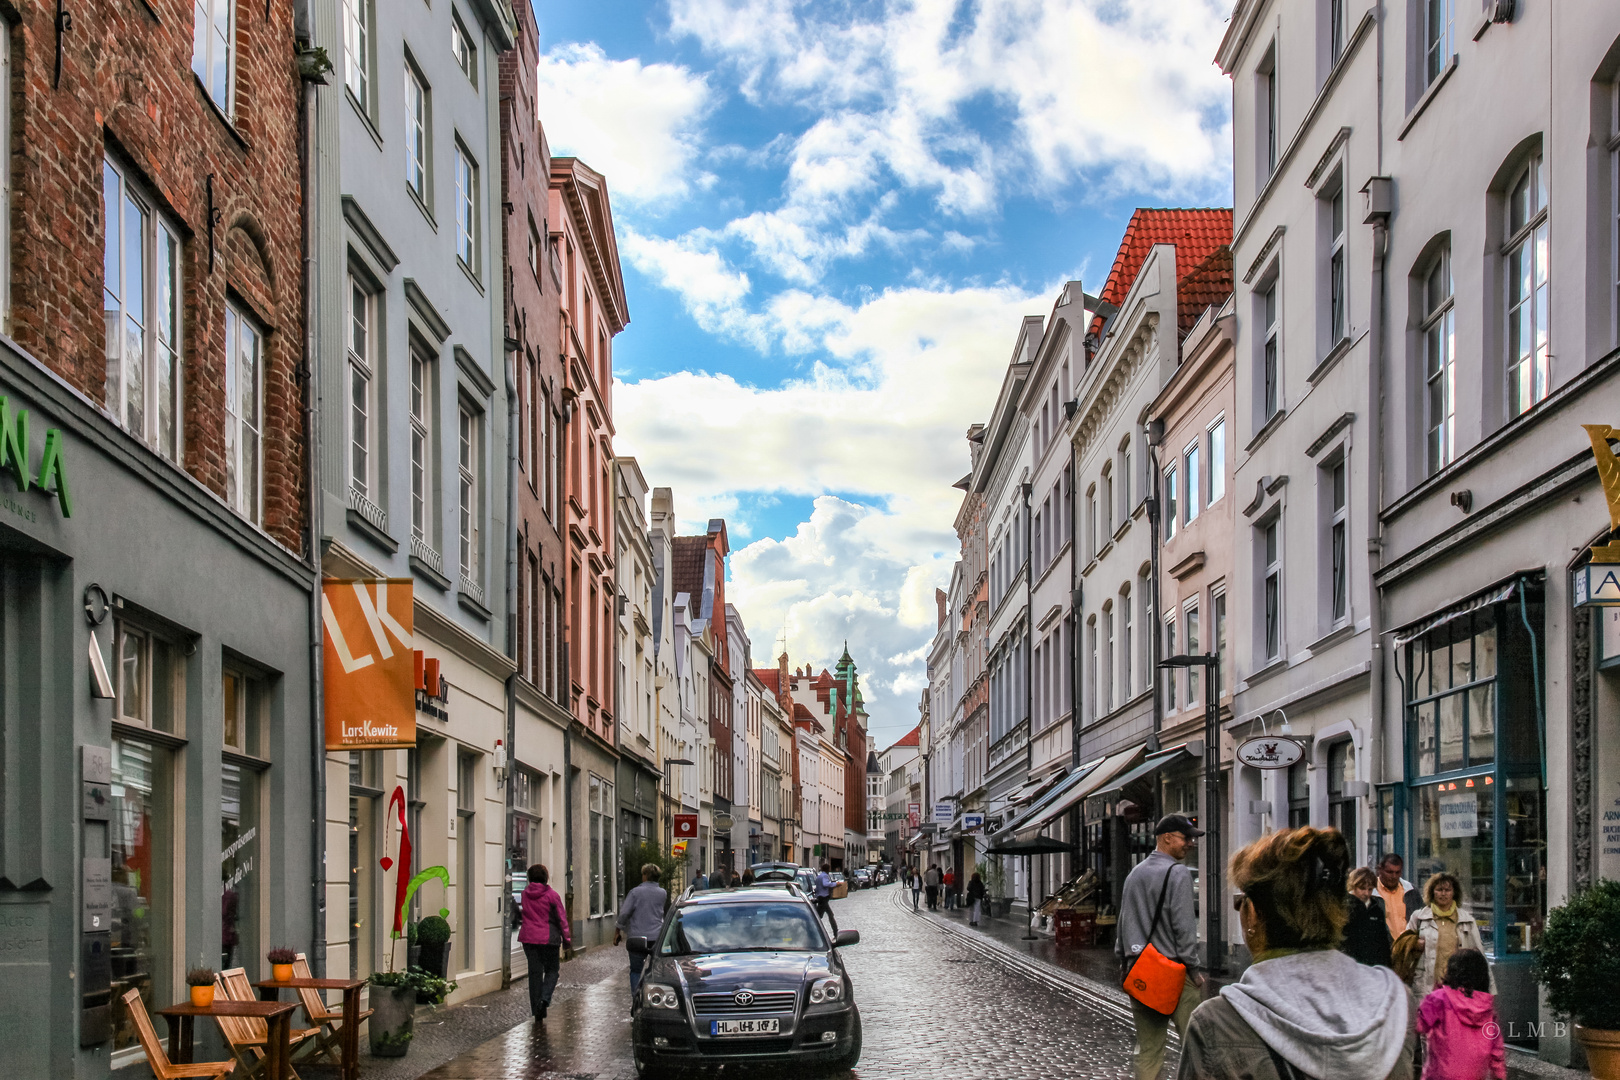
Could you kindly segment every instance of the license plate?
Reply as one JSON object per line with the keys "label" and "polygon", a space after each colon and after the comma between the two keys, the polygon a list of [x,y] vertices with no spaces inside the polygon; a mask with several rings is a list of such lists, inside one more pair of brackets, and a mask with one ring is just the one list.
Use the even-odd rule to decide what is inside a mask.
{"label": "license plate", "polygon": [[780,1019],[746,1019],[742,1020],[711,1020],[711,1035],[716,1036],[741,1035],[755,1035],[778,1034],[780,1029]]}

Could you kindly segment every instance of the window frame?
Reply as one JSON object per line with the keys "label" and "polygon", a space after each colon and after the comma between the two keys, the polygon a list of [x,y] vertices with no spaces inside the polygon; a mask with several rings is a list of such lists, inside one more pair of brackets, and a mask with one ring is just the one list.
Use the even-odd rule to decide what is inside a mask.
{"label": "window frame", "polygon": [[[264,373],[267,360],[267,335],[249,309],[229,297],[226,304],[225,409],[224,421],[227,433],[227,446],[231,445],[230,432],[236,432],[235,451],[227,454],[226,503],[256,526],[262,526],[264,497],[264,438],[265,434]],[[240,384],[242,374],[236,365],[244,329],[252,333],[256,350],[253,378],[253,401],[257,417],[252,425],[240,414],[239,397],[235,390]],[[249,471],[253,482],[249,506],[242,487],[242,476]],[[243,437],[245,430],[254,435],[252,461],[248,460]]]}
{"label": "window frame", "polygon": [[[1423,50],[1420,60],[1421,83],[1424,90],[1434,84],[1446,70],[1457,50],[1455,22],[1455,0],[1424,0],[1419,14],[1422,20],[1419,37]],[[1437,24],[1436,12],[1442,15]]]}
{"label": "window frame", "polygon": [[[1502,253],[1505,365],[1507,376],[1507,409],[1510,422],[1530,412],[1552,392],[1552,347],[1550,331],[1550,267],[1549,186],[1546,179],[1546,165],[1542,150],[1538,148],[1516,169],[1506,191]],[[1527,356],[1519,353],[1517,339],[1513,332],[1515,314],[1526,309],[1534,320],[1539,313],[1541,321],[1532,321],[1530,336],[1533,351]],[[1513,298],[1516,260],[1526,253],[1532,258],[1530,291],[1516,303]],[[1529,196],[1537,200],[1518,229],[1512,225],[1521,182]],[[1516,390],[1528,368],[1530,388],[1528,401],[1520,403]],[[1535,342],[1539,330],[1542,341]]]}
{"label": "window frame", "polygon": [[1200,511],[1202,480],[1200,471],[1202,458],[1201,437],[1196,437],[1182,452],[1182,464],[1185,474],[1184,523],[1189,525],[1198,518]]}
{"label": "window frame", "polygon": [[[114,690],[112,717],[118,724],[183,738],[185,734],[185,716],[186,666],[183,643],[143,622],[118,615],[112,622],[111,634],[112,656],[111,674]],[[128,711],[129,694],[126,683],[129,673],[126,651],[132,641],[136,643],[137,676],[143,701],[141,713]],[[159,680],[167,680],[167,718],[160,717]],[[168,653],[162,666],[158,660],[160,648]],[[166,673],[158,671],[160,666],[167,668]]]}
{"label": "window frame", "polygon": [[1322,196],[1325,205],[1327,243],[1326,247],[1327,333],[1326,352],[1331,350],[1349,335],[1348,309],[1347,226],[1348,213],[1346,189],[1341,176],[1335,178],[1333,189]]}
{"label": "window frame", "polygon": [[[1164,676],[1165,696],[1165,712],[1175,712],[1178,708],[1178,669],[1168,668]],[[1178,610],[1173,608],[1164,618],[1164,639],[1167,643],[1167,654],[1174,655],[1178,641]]]}
{"label": "window frame", "polygon": [[457,439],[458,509],[458,536],[460,548],[460,571],[464,580],[477,585],[481,579],[484,559],[482,514],[483,510],[482,478],[484,453],[483,442],[483,413],[463,400],[458,407]]}
{"label": "window frame", "polygon": [[1329,70],[1343,54],[1348,41],[1347,14],[1347,0],[1326,0],[1328,25],[1328,50]]}
{"label": "window frame", "polygon": [[404,144],[407,188],[431,218],[432,192],[432,113],[431,86],[408,56],[404,65],[405,91],[405,140]]}
{"label": "window frame", "polygon": [[[1455,343],[1456,292],[1450,244],[1448,239],[1430,259],[1419,282],[1421,320],[1419,330],[1422,359],[1424,434],[1426,475],[1435,475],[1455,461],[1456,348]],[[1442,273],[1444,278],[1445,295],[1436,300],[1432,285]]]}
{"label": "window frame", "polygon": [[1207,426],[1206,433],[1210,442],[1209,464],[1207,469],[1208,477],[1206,485],[1206,507],[1212,506],[1226,495],[1226,419],[1223,412]]}
{"label": "window frame", "polygon": [[[116,423],[166,459],[178,465],[184,462],[185,365],[183,243],[180,232],[127,167],[110,153],[103,158],[103,320],[111,303],[116,303],[118,358],[106,357],[107,367],[118,366],[117,386],[107,379],[103,404]],[[142,215],[139,231],[141,356],[133,362],[127,354],[130,291],[127,211],[132,208]],[[138,432],[131,424],[129,392],[132,364],[140,369],[141,398]],[[116,236],[120,279],[116,296],[106,280],[111,254],[107,246]],[[162,409],[167,396],[170,419],[169,430],[165,430]],[[117,179],[116,198],[107,189],[111,179]],[[163,370],[165,358],[170,366],[165,392]],[[118,216],[116,225],[111,219],[115,204]],[[167,298],[164,286],[165,269],[168,273]],[[106,400],[116,391],[117,402]]]}
{"label": "window frame", "polygon": [[[377,375],[381,366],[377,361],[376,341],[378,297],[352,270],[348,275],[346,314],[349,329],[345,350],[350,382],[346,423],[349,451],[350,490],[375,505],[380,503],[377,479],[380,472],[376,440],[380,429],[377,420]],[[357,416],[355,386],[356,379],[363,380],[365,386],[363,443],[356,439]],[[365,455],[362,477],[356,475],[355,456],[357,451]],[[355,347],[356,333],[364,333],[364,343],[358,352]],[[364,313],[364,325],[356,318],[357,300]]]}
{"label": "window frame", "polygon": [[455,204],[456,250],[458,260],[465,269],[476,278],[480,277],[479,269],[481,258],[481,213],[479,165],[465,146],[458,138],[455,149]]}
{"label": "window frame", "polygon": [[1342,451],[1337,457],[1323,466],[1321,471],[1326,474],[1327,499],[1324,508],[1324,537],[1326,548],[1325,568],[1327,572],[1327,609],[1330,627],[1338,627],[1348,622],[1351,616],[1350,593],[1350,540],[1348,522],[1350,483],[1348,472],[1348,455]]}
{"label": "window frame", "polygon": [[1277,41],[1273,40],[1256,67],[1256,106],[1258,134],[1257,145],[1259,152],[1258,186],[1263,187],[1277,171],[1280,161],[1280,97],[1278,83],[1279,53]]}
{"label": "window frame", "polygon": [[[192,69],[206,96],[228,120],[235,120],[236,39],[237,33],[236,0],[193,0],[193,38]],[[214,49],[221,44],[219,32],[217,10],[222,7],[226,9],[226,24],[223,31],[224,63],[224,101],[217,98],[209,73],[213,71]],[[203,38],[199,40],[198,28],[203,27]]]}
{"label": "window frame", "polygon": [[476,91],[479,86],[479,50],[457,11],[452,9],[451,17],[452,53],[458,67],[469,80]]}
{"label": "window frame", "polygon": [[1280,274],[1274,271],[1260,291],[1262,333],[1261,346],[1261,415],[1262,425],[1272,419],[1282,409],[1281,378],[1280,316]]}
{"label": "window frame", "polygon": [[411,442],[410,451],[412,514],[411,518],[412,538],[428,547],[436,547],[434,503],[434,442],[437,359],[422,347],[412,344],[409,361],[408,416]]}
{"label": "window frame", "polygon": [[1284,551],[1281,530],[1281,513],[1276,513],[1256,527],[1260,534],[1261,619],[1259,623],[1263,658],[1267,664],[1281,660],[1285,649],[1283,627],[1284,619],[1284,605],[1282,569]]}
{"label": "window frame", "polygon": [[1121,672],[1120,677],[1121,701],[1129,701],[1133,693],[1133,611],[1135,600],[1128,582],[1120,591],[1118,604],[1121,630],[1120,650]]}
{"label": "window frame", "polygon": [[[1200,599],[1196,593],[1192,598],[1185,602],[1182,607],[1182,630],[1185,652],[1189,655],[1199,655],[1201,630],[1200,619]],[[1190,708],[1199,704],[1202,691],[1199,685],[1199,670],[1187,668],[1186,704]]]}
{"label": "window frame", "polygon": [[1179,510],[1176,504],[1180,495],[1179,482],[1179,462],[1173,462],[1162,469],[1162,489],[1164,493],[1165,503],[1161,515],[1164,525],[1164,538],[1167,542],[1177,535]]}
{"label": "window frame", "polygon": [[343,54],[345,66],[343,78],[345,88],[362,113],[369,118],[373,109],[371,52],[374,43],[373,28],[374,10],[372,0],[343,0]]}

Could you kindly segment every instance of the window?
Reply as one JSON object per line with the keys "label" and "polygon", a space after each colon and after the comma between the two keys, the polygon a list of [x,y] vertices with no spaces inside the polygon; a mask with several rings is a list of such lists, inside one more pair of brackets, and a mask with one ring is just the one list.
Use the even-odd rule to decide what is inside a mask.
{"label": "window", "polygon": [[1329,605],[1332,622],[1336,625],[1348,616],[1348,564],[1347,503],[1346,460],[1342,457],[1327,469],[1328,503],[1327,528]]}
{"label": "window", "polygon": [[413,348],[410,361],[411,377],[410,404],[412,521],[412,538],[427,544],[432,544],[433,534],[430,509],[432,476],[432,434],[434,387],[433,382],[435,361]]}
{"label": "window", "polygon": [[1120,481],[1120,515],[1122,520],[1129,518],[1134,508],[1131,495],[1132,479],[1132,449],[1131,440],[1128,435],[1121,443],[1118,454],[1120,463],[1119,473]]}
{"label": "window", "polygon": [[1102,614],[1104,644],[1102,689],[1104,696],[1104,712],[1112,712],[1115,706],[1115,658],[1114,611],[1110,608],[1105,608]]}
{"label": "window", "polygon": [[613,784],[592,774],[589,778],[589,832],[590,852],[589,908],[592,916],[608,914],[614,910],[614,869],[616,865],[614,834],[615,822]]}
{"label": "window", "polygon": [[1263,576],[1263,634],[1264,656],[1268,661],[1275,660],[1281,656],[1282,644],[1281,637],[1282,631],[1280,518],[1275,517],[1261,527],[1261,545]]}
{"label": "window", "polygon": [[171,977],[176,965],[174,933],[174,892],[176,799],[173,754],[166,746],[131,738],[121,728],[112,735],[107,834],[113,904],[109,943],[120,958],[111,975],[113,1014],[112,1042],[114,1051],[139,1046],[137,1030],[120,998],[137,988],[148,1011],[173,999]]}
{"label": "window", "polygon": [[462,146],[458,144],[456,150],[456,247],[458,258],[475,275],[478,271],[478,169]]}
{"label": "window", "polygon": [[375,487],[375,456],[373,449],[375,437],[374,374],[377,367],[374,360],[374,298],[352,274],[349,279],[349,326],[348,355],[350,390],[349,427],[351,490],[362,498],[375,502],[378,494]]}
{"label": "window", "polygon": [[1088,542],[1087,554],[1092,557],[1096,557],[1100,546],[1097,496],[1095,486],[1088,489],[1086,506],[1087,518]]}
{"label": "window", "polygon": [[1114,532],[1113,516],[1115,499],[1114,494],[1114,478],[1112,469],[1110,465],[1105,465],[1101,480],[1102,491],[1099,501],[1099,508],[1102,515],[1102,531],[1105,544]]}
{"label": "window", "polygon": [[1423,31],[1424,53],[1423,67],[1424,75],[1423,83],[1425,87],[1433,83],[1446,68],[1456,51],[1455,26],[1455,0],[1423,0],[1424,27]]}
{"label": "window", "polygon": [[1508,240],[1505,250],[1508,322],[1507,331],[1509,416],[1518,417],[1544,398],[1550,390],[1549,313],[1547,189],[1544,163],[1539,153],[1531,157],[1510,189],[1507,226]]}
{"label": "window", "polygon": [[1185,503],[1185,520],[1189,524],[1198,517],[1201,491],[1200,466],[1200,443],[1196,440],[1184,450],[1183,460],[1186,474]]}
{"label": "window", "polygon": [[1140,623],[1144,628],[1144,632],[1141,636],[1143,653],[1141,659],[1140,669],[1143,673],[1143,688],[1153,685],[1155,677],[1152,652],[1154,638],[1152,631],[1155,615],[1153,610],[1149,571],[1144,569],[1138,576],[1134,594],[1138,599],[1140,606]]}
{"label": "window", "polygon": [[262,467],[262,397],[263,337],[249,317],[229,302],[226,313],[226,415],[225,420],[226,502],[254,524],[260,524],[262,507],[261,471]]}
{"label": "window", "polygon": [[1098,658],[1099,642],[1096,618],[1092,616],[1087,625],[1087,640],[1088,644],[1086,682],[1089,691],[1088,696],[1092,718],[1096,719],[1103,704],[1098,691]]}
{"label": "window", "polygon": [[1310,825],[1308,764],[1301,760],[1288,768],[1287,775],[1288,807],[1288,820],[1289,828],[1296,828]]}
{"label": "window", "polygon": [[122,723],[174,734],[179,734],[184,701],[183,661],[178,647],[173,643],[140,627],[117,619],[113,631],[115,718]]}
{"label": "window", "polygon": [[532,216],[528,217],[528,238],[527,259],[529,267],[536,278],[537,282],[541,282],[540,262],[542,249],[540,235]]}
{"label": "window", "polygon": [[429,177],[430,95],[425,83],[412,64],[406,63],[405,70],[406,139],[405,144],[407,186],[426,207],[429,199]]}
{"label": "window", "polygon": [[464,581],[475,584],[480,577],[481,557],[481,519],[479,506],[481,461],[481,416],[463,405],[459,410],[458,435],[458,463],[461,572]]}
{"label": "window", "polygon": [[234,46],[234,0],[194,0],[194,27],[192,69],[215,105],[228,116],[233,112]]}
{"label": "window", "polygon": [[476,87],[478,83],[478,66],[477,49],[459,15],[452,11],[452,51],[457,65]]}
{"label": "window", "polygon": [[1263,290],[1261,301],[1262,324],[1265,330],[1262,347],[1261,396],[1261,415],[1263,421],[1268,421],[1278,412],[1280,405],[1279,383],[1280,377],[1279,365],[1278,282],[1274,281]]}
{"label": "window", "polygon": [[1122,591],[1118,605],[1121,622],[1120,656],[1121,661],[1120,682],[1122,700],[1129,700],[1133,692],[1133,645],[1132,632],[1133,598],[1128,591]]}
{"label": "window", "polygon": [[456,821],[458,846],[462,864],[459,872],[461,901],[460,936],[464,950],[464,966],[470,970],[476,966],[476,948],[479,935],[478,898],[482,890],[479,854],[480,843],[476,826],[476,786],[478,755],[459,751],[457,755]]}
{"label": "window", "polygon": [[1345,795],[1346,785],[1356,779],[1355,743],[1347,739],[1328,746],[1327,762],[1328,826],[1339,830],[1354,846],[1357,836],[1357,797]]}
{"label": "window", "polygon": [[1223,416],[1208,428],[1209,446],[1209,458],[1206,505],[1211,505],[1224,496],[1225,488],[1226,448],[1225,423]]}
{"label": "window", "polygon": [[[1185,650],[1188,655],[1201,655],[1201,649],[1199,608],[1196,600],[1184,606],[1183,614]],[[1200,697],[1200,669],[1188,668],[1186,672],[1188,682],[1187,686],[1186,701],[1189,707],[1197,704]]]}
{"label": "window", "polygon": [[[1173,712],[1178,708],[1177,697],[1178,691],[1179,673],[1178,669],[1166,669],[1164,678],[1165,686],[1165,708],[1167,712]],[[1165,619],[1165,656],[1174,655],[1177,651],[1177,624],[1176,617],[1173,613]]]}
{"label": "window", "polygon": [[1328,250],[1327,266],[1328,310],[1328,348],[1336,345],[1348,334],[1346,288],[1347,284],[1345,238],[1345,191],[1341,181],[1332,195],[1327,198]]}
{"label": "window", "polygon": [[1212,592],[1211,603],[1212,602],[1214,646],[1218,661],[1224,672],[1227,660],[1226,615],[1226,596],[1224,591]]}
{"label": "window", "polygon": [[259,811],[264,764],[260,758],[265,740],[268,697],[263,681],[227,666],[222,673],[221,717],[224,753],[220,801],[222,906],[221,969],[242,966],[263,954],[259,934],[265,846]]}
{"label": "window", "polygon": [[1454,289],[1448,245],[1439,252],[1423,281],[1422,325],[1424,360],[1426,423],[1426,462],[1428,475],[1436,473],[1455,460],[1455,316]]}
{"label": "window", "polygon": [[1259,183],[1264,184],[1276,170],[1278,164],[1280,128],[1279,117],[1279,93],[1277,65],[1277,49],[1274,43],[1261,61],[1256,77],[1258,136],[1257,142],[1260,156]]}
{"label": "window", "polygon": [[1329,58],[1330,64],[1336,62],[1343,53],[1346,43],[1346,0],[1327,0],[1328,36]]}
{"label": "window", "polygon": [[120,424],[171,461],[182,461],[182,416],[180,243],[175,231],[130,184],[122,168],[108,159],[103,165],[104,203],[104,312],[106,343],[106,407]]}
{"label": "window", "polygon": [[363,111],[369,114],[371,106],[370,91],[370,30],[371,6],[370,0],[344,0],[344,75],[345,85]]}
{"label": "window", "polygon": [[1164,511],[1163,515],[1165,540],[1169,540],[1176,535],[1178,515],[1177,501],[1178,497],[1178,478],[1176,466],[1172,465],[1164,470],[1163,485]]}

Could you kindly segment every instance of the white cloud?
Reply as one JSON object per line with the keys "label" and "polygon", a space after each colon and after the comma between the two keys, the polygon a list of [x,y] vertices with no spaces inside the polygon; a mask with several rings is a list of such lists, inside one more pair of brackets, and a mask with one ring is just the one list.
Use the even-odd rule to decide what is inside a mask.
{"label": "white cloud", "polygon": [[540,56],[536,76],[537,106],[553,153],[575,155],[606,176],[613,198],[654,205],[684,196],[693,186],[706,187],[714,178],[693,168],[702,141],[700,123],[715,104],[706,78],[678,65],[663,63],[643,64],[639,59],[611,60],[596,44],[563,44]]}

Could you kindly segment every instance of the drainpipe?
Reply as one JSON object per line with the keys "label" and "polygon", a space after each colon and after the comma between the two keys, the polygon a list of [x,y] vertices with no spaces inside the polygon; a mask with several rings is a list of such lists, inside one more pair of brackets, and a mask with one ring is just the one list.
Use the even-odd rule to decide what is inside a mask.
{"label": "drainpipe", "polygon": [[304,367],[306,474],[308,497],[308,560],[313,573],[309,611],[311,779],[311,971],[316,978],[325,977],[326,941],[326,875],[325,826],[326,808],[324,712],[322,667],[323,659],[321,544],[321,490],[319,466],[319,389],[316,371],[317,354],[318,279],[314,232],[318,192],[315,156],[316,85],[325,84],[325,78],[303,80],[301,166],[305,203],[303,237],[305,309]]}
{"label": "drainpipe", "polygon": [[[518,675],[517,590],[518,538],[517,522],[518,424],[518,390],[515,376],[522,343],[507,334],[504,344],[508,362],[505,366],[508,403],[508,436],[506,534],[506,644],[508,657],[514,661],[515,667],[505,680],[506,718],[506,774],[502,844],[503,852],[507,847],[512,831],[514,786],[512,778],[515,761],[515,712]],[[502,884],[503,891],[498,908],[502,914],[502,988],[511,986],[511,963],[510,872],[505,866],[507,859],[503,857]]]}
{"label": "drainpipe", "polygon": [[1150,635],[1150,657],[1148,677],[1152,680],[1153,691],[1152,714],[1154,726],[1147,746],[1150,752],[1159,750],[1159,735],[1163,725],[1164,704],[1159,664],[1162,658],[1162,640],[1159,632],[1162,625],[1160,570],[1162,535],[1160,528],[1161,505],[1158,487],[1162,479],[1156,450],[1163,436],[1163,420],[1153,420],[1147,425],[1148,453],[1147,515],[1150,527],[1150,594],[1153,616],[1150,624],[1142,629]]}
{"label": "drainpipe", "polygon": [[[1367,492],[1367,542],[1371,652],[1370,682],[1370,731],[1368,741],[1369,771],[1373,786],[1383,782],[1385,771],[1385,687],[1382,596],[1375,579],[1381,564],[1382,543],[1381,510],[1384,476],[1383,435],[1383,371],[1385,360],[1388,221],[1391,208],[1391,180],[1387,177],[1372,177],[1363,190],[1366,196],[1366,220],[1373,225],[1373,268],[1369,334],[1370,350],[1368,399],[1369,431]],[[1377,808],[1376,788],[1369,790],[1369,811]]]}
{"label": "drainpipe", "polygon": [[1074,520],[1078,512],[1078,446],[1071,440],[1070,447],[1070,476],[1069,481],[1071,500],[1068,525],[1071,530],[1070,557],[1071,599],[1071,632],[1069,644],[1069,676],[1071,699],[1071,768],[1080,766],[1081,688],[1079,659],[1081,655],[1080,645],[1083,592],[1078,573],[1078,548],[1081,532]]}

